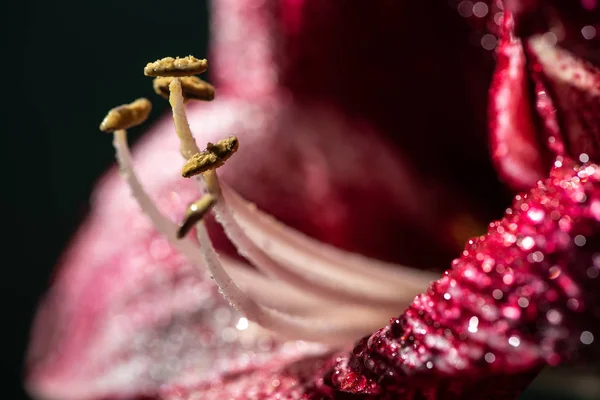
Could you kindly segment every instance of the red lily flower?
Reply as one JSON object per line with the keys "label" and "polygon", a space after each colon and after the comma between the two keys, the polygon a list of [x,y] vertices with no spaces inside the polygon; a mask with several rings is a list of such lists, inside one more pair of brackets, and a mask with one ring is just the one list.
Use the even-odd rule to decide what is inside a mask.
{"label": "red lily flower", "polygon": [[[594,166],[565,166],[519,201],[503,221],[493,224],[487,236],[471,244],[449,272],[388,326],[360,343],[351,356],[343,351],[384,324],[430,284],[436,275],[381,262],[376,258],[422,268],[441,268],[465,236],[478,233],[477,223],[495,214],[504,204],[504,193],[493,177],[485,148],[485,95],[490,63],[481,49],[469,46],[469,29],[446,3],[380,1],[368,6],[342,1],[218,1],[213,4],[215,78],[219,89],[217,102],[187,107],[191,126],[201,142],[215,141],[232,133],[239,137],[241,149],[219,172],[223,182],[221,208],[216,210],[238,250],[257,268],[252,270],[240,262],[213,221],[209,230],[227,271],[242,290],[233,285],[210,252],[210,241],[199,228],[202,250],[189,240],[173,241],[172,222],[181,219],[185,206],[199,195],[197,186],[179,177],[178,143],[169,119],[159,123],[136,149],[134,161],[141,182],[158,207],[157,211],[134,180],[123,135],[115,141],[130,184],[153,224],[145,217],[115,170],[106,175],[94,197],[94,209],[64,258],[52,288],[38,315],[29,356],[28,387],[38,397],[61,400],[146,397],[183,398],[358,398],[439,397],[443,394],[514,397],[545,362],[554,364],[574,354],[575,341],[564,338],[570,334],[586,344],[593,337],[598,301],[590,290],[596,269],[591,262],[597,226],[598,177]],[[546,174],[548,151],[538,132],[553,132],[554,144],[569,136],[572,144],[554,152],[567,156],[588,142],[582,131],[594,133],[599,119],[586,118],[585,130],[573,132],[562,125],[578,104],[550,91],[531,108],[530,85],[571,84],[570,79],[557,80],[548,57],[565,56],[581,71],[597,71],[572,54],[544,42],[530,30],[514,31],[510,10],[524,20],[546,2],[519,8],[523,3],[508,3],[491,103],[495,158],[504,176],[517,185],[530,185]],[[245,316],[231,310],[206,273],[198,274],[197,264],[203,257],[222,290]],[[587,86],[575,86],[596,101],[597,80]],[[529,71],[522,40],[539,61]],[[283,226],[250,206],[245,198],[294,229]],[[501,100],[506,90],[514,94],[518,107]],[[551,110],[559,101],[562,118],[557,123]],[[486,194],[466,176],[489,186]],[[561,277],[543,275],[558,265]],[[365,71],[370,81],[354,78],[356,71]],[[247,320],[253,320],[279,334],[275,336]],[[427,15],[428,30],[415,15]],[[526,147],[535,150],[528,161],[523,155]],[[516,238],[502,249],[509,233]]]}

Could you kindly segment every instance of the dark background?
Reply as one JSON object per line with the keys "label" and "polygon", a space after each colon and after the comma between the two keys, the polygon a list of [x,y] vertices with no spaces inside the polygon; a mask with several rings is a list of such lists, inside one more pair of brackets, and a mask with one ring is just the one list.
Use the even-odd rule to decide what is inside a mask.
{"label": "dark background", "polygon": [[[151,81],[141,73],[145,63],[167,55],[207,55],[208,15],[206,1],[176,3],[179,13],[167,2],[133,0],[109,1],[61,1],[35,0],[24,2],[4,2],[1,6],[3,103],[2,108],[2,206],[3,214],[2,265],[4,277],[1,281],[2,305],[9,312],[4,314],[1,355],[3,389],[2,398],[15,399],[27,398],[21,387],[22,362],[28,339],[30,324],[38,300],[45,289],[56,260],[86,212],[88,197],[96,180],[113,161],[112,139],[98,130],[98,125],[108,109],[141,96],[152,96]],[[156,102],[151,121],[167,108],[167,102]],[[527,398],[565,399],[534,391]],[[136,140],[140,132],[133,129],[129,138]]]}
{"label": "dark background", "polygon": [[[2,237],[2,305],[9,311],[2,324],[3,336],[0,357],[3,369],[1,383],[9,383],[9,393],[0,394],[1,398],[15,400],[27,397],[22,389],[22,362],[37,301],[44,291],[57,258],[86,212],[88,198],[95,182],[115,158],[110,137],[98,130],[99,123],[110,108],[142,96],[154,96],[150,80],[141,73],[147,62],[169,55],[206,55],[208,20],[206,1],[193,1],[184,5],[167,2],[133,0],[65,1],[32,0],[23,2],[2,2],[0,6],[2,33],[2,138]],[[163,113],[169,103],[155,101],[150,122]],[[134,141],[141,133],[133,128],[130,138]]]}

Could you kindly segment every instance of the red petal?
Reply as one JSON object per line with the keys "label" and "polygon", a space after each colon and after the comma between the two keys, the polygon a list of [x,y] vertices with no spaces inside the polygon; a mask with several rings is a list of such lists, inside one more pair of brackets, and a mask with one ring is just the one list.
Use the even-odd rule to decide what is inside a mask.
{"label": "red petal", "polygon": [[600,161],[600,70],[584,60],[561,48],[548,42],[543,36],[536,36],[527,40],[534,76],[538,83],[537,92],[538,104],[543,104],[545,108],[541,110],[542,117],[546,122],[546,131],[550,141],[549,146],[557,154],[562,155],[567,154],[576,158],[582,153],[586,153],[592,161]]}
{"label": "red petal", "polygon": [[[494,376],[533,373],[547,363],[553,365],[574,357],[581,348],[580,336],[585,332],[597,334],[600,305],[597,277],[597,251],[600,240],[600,167],[594,165],[574,166],[559,159],[552,176],[525,195],[519,195],[503,220],[491,224],[488,234],[470,241],[460,258],[454,261],[451,269],[424,294],[418,297],[402,316],[360,343],[354,350],[348,363],[339,365],[332,381],[342,388],[354,392],[392,391],[413,386],[427,389],[448,379],[455,385],[469,391],[472,381]],[[490,385],[489,391],[494,392],[499,387]],[[523,382],[516,375],[515,382]]]}
{"label": "red petal", "polygon": [[512,33],[513,27],[512,17],[507,13],[504,18],[504,25],[501,41],[497,55],[498,56],[496,70],[490,91],[490,108],[489,112],[490,126],[490,142],[492,157],[503,179],[512,186],[518,189],[525,189],[534,185],[536,181],[544,177],[546,169],[543,162],[542,151],[536,125],[534,121],[535,115],[530,90],[530,80],[526,57],[521,40],[514,37]]}
{"label": "red petal", "polygon": [[[560,13],[552,6],[552,12],[541,6],[549,2],[535,2],[529,3],[517,2],[518,15],[514,17],[522,27],[533,23],[528,19],[540,17],[545,22],[541,26],[552,31],[521,38],[516,37],[512,13],[505,12],[501,44],[498,53],[498,63],[490,95],[491,142],[493,157],[502,176],[513,186],[524,190],[544,175],[549,167],[548,154],[567,155],[576,159],[583,152],[593,161],[600,161],[600,69],[576,54],[591,55],[596,42],[593,38],[582,44],[574,39],[572,13],[561,9]],[[585,13],[586,21],[594,20],[600,23],[600,16],[596,13]],[[578,25],[577,36],[582,39],[584,25]],[[534,3],[541,11],[537,14],[530,11]],[[545,20],[549,13],[557,18]],[[588,29],[595,29],[589,24]]]}
{"label": "red petal", "polygon": [[[405,170],[405,176],[413,175],[419,191],[432,189],[420,199],[446,198],[413,219],[406,201],[392,209],[392,186],[403,187],[406,180],[392,173],[380,190],[346,184],[347,180],[339,177],[329,161],[332,153],[324,155],[322,161],[312,158],[303,187],[330,188],[319,196],[302,193],[297,198],[314,209],[337,205],[320,224],[305,219],[313,212],[291,214],[261,201],[256,193],[237,188],[246,198],[256,201],[261,208],[308,234],[335,245],[392,261],[425,265],[449,259],[449,251],[441,258],[411,252],[433,237],[451,238],[450,227],[465,226],[459,220],[488,220],[503,208],[507,199],[492,167],[487,152],[485,102],[480,100],[486,96],[493,65],[491,54],[472,44],[471,31],[454,8],[441,1],[379,1],[367,6],[363,2],[306,0],[264,1],[213,1],[216,45],[213,51],[217,76],[228,92],[255,101],[266,93],[292,97],[308,121],[313,117],[311,109],[334,106],[355,133],[347,134],[351,144],[359,134],[367,145],[371,142],[382,143],[386,150]],[[274,123],[277,136],[291,135],[285,131],[295,125],[297,116],[296,111]],[[319,135],[338,137],[322,141],[343,144],[342,134],[334,134],[318,126]],[[373,178],[384,178],[390,170],[374,168],[369,175]],[[370,207],[370,221],[349,221],[361,217],[363,207]],[[456,252],[454,237],[442,247]],[[428,214],[441,206],[449,206],[446,210]],[[315,133],[313,149],[321,146]],[[441,218],[446,220],[441,231],[437,222]],[[380,235],[366,234],[380,227]],[[436,229],[430,230],[429,221],[436,221]],[[265,83],[265,77],[274,77],[278,80]],[[383,214],[394,210],[389,220]],[[407,243],[401,249],[397,242]],[[307,155],[295,158],[307,160]],[[385,238],[396,238],[394,243]]]}

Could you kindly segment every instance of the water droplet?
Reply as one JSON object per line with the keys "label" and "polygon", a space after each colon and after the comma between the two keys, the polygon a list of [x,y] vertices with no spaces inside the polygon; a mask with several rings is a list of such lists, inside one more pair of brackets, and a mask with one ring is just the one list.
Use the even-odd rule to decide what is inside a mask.
{"label": "water droplet", "polygon": [[486,34],[482,36],[481,41],[481,45],[485,50],[489,50],[490,51],[496,48],[497,44],[497,39],[495,35],[491,34]]}
{"label": "water droplet", "polygon": [[520,344],[520,339],[516,336],[512,336],[508,339],[508,343],[513,347],[518,347]]}
{"label": "water droplet", "polygon": [[580,154],[579,158],[580,162],[585,163],[589,161],[589,156],[585,153],[581,153],[583,154]]}
{"label": "water droplet", "polygon": [[536,223],[542,222],[545,216],[545,211],[539,208],[531,208],[527,213],[528,218],[533,222]]}
{"label": "water droplet", "polygon": [[520,297],[517,302],[520,307],[523,308],[527,308],[529,305],[529,300],[527,298],[523,297]]}
{"label": "water droplet", "polygon": [[475,316],[474,316],[470,318],[468,325],[468,331],[471,333],[476,333],[478,330],[479,319]]}
{"label": "water droplet", "polygon": [[558,311],[554,309],[550,309],[546,314],[546,316],[549,322],[553,324],[559,324],[562,320],[562,314]]}
{"label": "water droplet", "polygon": [[516,319],[520,318],[521,314],[521,310],[518,307],[514,306],[507,306],[502,308],[502,313],[505,318],[516,320]]}
{"label": "water droplet", "polygon": [[583,344],[588,345],[590,345],[594,340],[594,336],[591,332],[587,331],[583,331],[580,336],[580,340]]}
{"label": "water droplet", "polygon": [[461,2],[460,2],[457,8],[458,13],[463,17],[467,18],[472,16],[473,14],[473,10],[474,4],[470,1],[463,1]]}
{"label": "water droplet", "polygon": [[528,250],[532,249],[535,244],[535,242],[533,238],[529,236],[525,236],[521,241],[520,246],[523,250]]}
{"label": "water droplet", "polygon": [[[590,25],[586,25],[581,29],[581,33],[584,38],[588,40],[593,39],[596,35],[596,29],[595,27]],[[588,162],[586,161],[581,161],[584,162]]]}
{"label": "water droplet", "polygon": [[597,278],[600,274],[600,270],[594,266],[592,266],[588,268],[586,272],[588,277],[592,279],[593,279]]}
{"label": "water droplet", "polygon": [[241,317],[238,321],[236,325],[236,328],[239,330],[244,330],[248,329],[249,323],[247,318],[243,317]]}
{"label": "water droplet", "polygon": [[488,13],[489,9],[486,3],[482,2],[477,2],[473,7],[473,13],[476,17],[480,18],[484,18]]}

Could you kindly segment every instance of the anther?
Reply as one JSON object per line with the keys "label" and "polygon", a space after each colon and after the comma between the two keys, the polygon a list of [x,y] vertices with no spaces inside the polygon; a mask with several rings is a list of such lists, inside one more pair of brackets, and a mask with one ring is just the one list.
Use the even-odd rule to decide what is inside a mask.
{"label": "anther", "polygon": [[187,76],[200,74],[206,71],[208,67],[207,59],[198,59],[190,55],[186,57],[180,58],[167,57],[147,64],[144,70],[144,75],[154,77],[160,76],[164,77],[168,76],[172,77],[179,76]]}
{"label": "anther", "polygon": [[100,130],[106,132],[114,132],[115,130],[126,129],[142,124],[148,117],[152,108],[151,102],[145,98],[140,98],[131,103],[119,106],[110,110],[100,125]]}
{"label": "anther", "polygon": [[177,238],[180,239],[184,237],[198,222],[202,220],[206,213],[210,211],[210,210],[217,201],[215,197],[210,194],[205,194],[204,196],[189,206],[184,217],[184,218],[177,231]]}
{"label": "anther", "polygon": [[237,151],[239,144],[237,137],[232,136],[215,143],[217,144],[208,143],[205,151],[195,154],[186,162],[181,171],[182,176],[188,178],[217,168],[223,165],[227,159]]}
{"label": "anther", "polygon": [[[214,99],[215,93],[215,88],[210,84],[195,76],[183,76],[185,77],[178,78],[181,84],[183,97],[187,100],[191,99],[205,101],[210,101]],[[169,99],[170,91],[169,86],[175,77],[156,77],[153,82],[153,87],[155,92],[166,99]]]}

